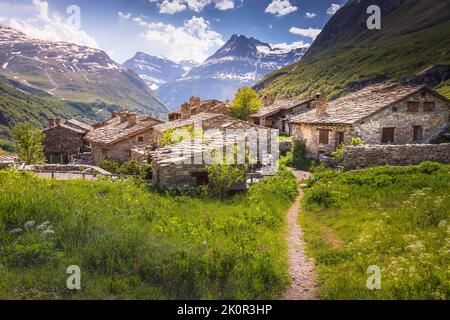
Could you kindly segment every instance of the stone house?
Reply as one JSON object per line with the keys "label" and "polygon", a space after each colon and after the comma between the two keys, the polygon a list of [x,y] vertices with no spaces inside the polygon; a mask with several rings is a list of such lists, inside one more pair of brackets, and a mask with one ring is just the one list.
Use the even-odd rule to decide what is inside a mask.
{"label": "stone house", "polygon": [[91,126],[74,119],[68,120],[62,123],[59,118],[54,118],[52,117],[47,120],[49,121],[48,126],[44,131],[45,137],[43,142],[44,154],[48,163],[57,163],[66,164],[71,161],[71,156],[83,152],[88,151],[89,147],[85,143],[84,139],[85,135],[93,129]]}
{"label": "stone house", "polygon": [[424,86],[388,84],[376,84],[368,87],[344,97],[328,102],[324,96],[319,94],[316,98],[319,102],[315,109],[291,118],[290,122],[293,138],[305,140],[307,157],[317,157],[321,154],[328,154],[336,149],[339,144],[350,145],[352,138],[360,138],[367,144],[391,144],[395,145],[408,144],[420,144],[429,142],[438,135],[448,126],[450,113],[449,100],[436,92]]}
{"label": "stone house", "polygon": [[[252,139],[247,133],[243,134],[223,134],[223,132],[216,132],[205,136],[183,141],[180,143],[160,148],[150,152],[152,159],[153,185],[161,189],[186,187],[184,188],[190,188],[207,185],[209,180],[207,170],[208,163],[205,159],[211,159],[216,152],[220,152],[221,155],[225,155],[231,150],[236,150],[233,146],[244,145],[246,149],[241,155],[241,161],[236,161],[238,165],[244,167],[246,161],[245,156]],[[261,175],[274,175],[274,168],[267,159],[273,160],[273,155],[270,147],[274,130],[258,127],[253,127],[255,133],[258,140],[256,143],[261,143],[263,137],[268,139],[267,146],[267,151],[264,155],[258,154],[253,169],[259,168]],[[234,186],[235,190],[239,189],[246,188],[247,182],[243,181],[242,185]],[[238,155],[231,158],[239,159]],[[278,147],[275,151],[278,156]],[[260,131],[262,128],[264,132]]]}
{"label": "stone house", "polygon": [[203,112],[192,116],[187,119],[182,120],[182,119],[177,120],[159,124],[154,127],[155,142],[158,147],[162,147],[161,138],[165,131],[195,126],[203,131],[212,130],[239,129],[244,129],[253,127],[257,127],[252,124],[223,114],[219,114]]}
{"label": "stone house", "polygon": [[185,103],[181,105],[181,107],[176,110],[169,113],[169,121],[181,120],[185,120],[197,114],[205,112],[208,113],[212,113],[230,115],[229,106],[225,103],[218,100],[211,99],[202,101],[199,97],[190,97],[189,103]]}
{"label": "stone house", "polygon": [[162,121],[153,118],[149,116],[138,116],[134,113],[125,110],[112,113],[111,118],[96,125],[95,129],[91,131],[86,135],[85,140],[90,144],[92,161],[97,164],[100,160],[107,158],[124,162],[132,159],[132,149],[139,147],[152,146],[155,142],[154,126],[162,123]]}
{"label": "stone house", "polygon": [[314,99],[307,99],[301,100],[297,99],[289,100],[279,100],[273,101],[271,95],[267,95],[263,97],[263,107],[257,112],[251,115],[250,118],[253,123],[270,128],[277,129],[283,134],[290,135],[289,119],[294,116],[312,109],[314,106]]}

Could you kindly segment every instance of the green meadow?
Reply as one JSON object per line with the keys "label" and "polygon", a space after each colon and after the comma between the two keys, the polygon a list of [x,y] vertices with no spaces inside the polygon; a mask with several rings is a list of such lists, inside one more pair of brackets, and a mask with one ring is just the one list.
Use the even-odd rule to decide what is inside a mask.
{"label": "green meadow", "polygon": [[[441,165],[433,163],[423,163],[419,166],[397,167],[381,167],[349,172],[334,172],[330,170],[319,170],[309,181],[303,201],[303,212],[300,216],[300,220],[308,247],[307,252],[316,262],[320,299],[449,299],[450,295],[450,165]],[[381,289],[369,290],[366,284],[371,272],[367,273],[368,266],[377,265],[381,273]]]}
{"label": "green meadow", "polygon": [[[283,170],[277,175],[254,185],[246,192],[224,200],[196,196],[157,193],[138,180],[59,181],[39,178],[23,172],[0,171],[0,299],[267,299],[279,297],[289,283],[286,246],[284,242],[285,214],[297,195],[296,181],[290,172]],[[81,270],[81,290],[68,290],[66,267],[77,264]]]}

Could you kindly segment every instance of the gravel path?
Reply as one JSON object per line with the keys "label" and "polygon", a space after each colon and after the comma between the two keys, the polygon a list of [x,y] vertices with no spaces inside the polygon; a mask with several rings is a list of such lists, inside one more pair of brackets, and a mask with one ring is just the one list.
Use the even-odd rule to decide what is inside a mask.
{"label": "gravel path", "polygon": [[[298,222],[298,215],[301,210],[300,202],[303,196],[303,192],[299,188],[299,194],[291,208],[289,210],[287,216],[288,232],[286,240],[288,244],[289,267],[289,271],[292,281],[291,285],[285,293],[282,299],[289,300],[312,300],[317,299],[316,295],[317,291],[316,282],[316,276],[314,263],[306,257],[305,250],[306,244],[303,238],[303,233]],[[311,173],[295,170],[291,170],[298,180],[306,179]]]}

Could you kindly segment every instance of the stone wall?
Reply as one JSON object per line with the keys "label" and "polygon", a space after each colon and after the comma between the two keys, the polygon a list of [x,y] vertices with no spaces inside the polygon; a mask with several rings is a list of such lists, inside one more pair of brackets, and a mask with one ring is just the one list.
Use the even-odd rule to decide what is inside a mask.
{"label": "stone wall", "polygon": [[440,162],[446,164],[450,163],[450,144],[418,144],[396,145],[368,145],[349,147],[345,147],[343,165],[345,169],[356,169],[368,167],[388,165],[399,166],[418,164],[424,161]]}

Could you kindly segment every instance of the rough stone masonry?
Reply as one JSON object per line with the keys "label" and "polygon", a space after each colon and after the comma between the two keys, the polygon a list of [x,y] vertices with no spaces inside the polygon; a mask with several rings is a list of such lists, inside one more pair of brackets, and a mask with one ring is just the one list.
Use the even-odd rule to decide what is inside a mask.
{"label": "rough stone masonry", "polygon": [[444,144],[417,144],[395,145],[375,145],[347,146],[344,150],[344,158],[343,165],[346,170],[356,169],[368,167],[388,165],[399,166],[418,164],[424,161],[438,162],[446,164],[450,163],[450,143]]}

